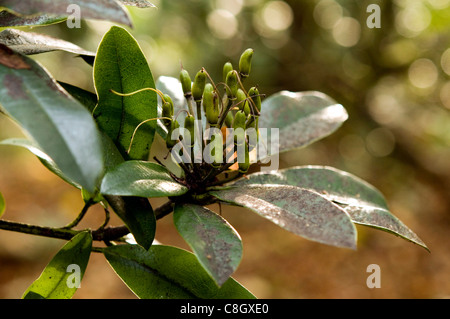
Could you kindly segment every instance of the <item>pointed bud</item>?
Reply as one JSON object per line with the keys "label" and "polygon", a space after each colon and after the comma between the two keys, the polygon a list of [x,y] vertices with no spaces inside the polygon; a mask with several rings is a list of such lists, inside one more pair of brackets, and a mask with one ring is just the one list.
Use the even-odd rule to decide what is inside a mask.
{"label": "pointed bud", "polygon": [[170,102],[167,102],[167,101],[163,104],[162,111],[162,117],[164,117],[163,122],[166,128],[169,129],[172,121],[167,119],[168,118],[172,118],[173,116],[173,106],[171,106]]}
{"label": "pointed bud", "polygon": [[232,63],[229,62],[225,63],[225,64],[223,68],[223,82],[226,83],[226,79],[229,72],[233,71],[233,67]]}
{"label": "pointed bud", "polygon": [[239,63],[239,69],[242,79],[244,79],[248,77],[251,71],[251,67],[254,50],[252,49],[247,49],[241,56]]}
{"label": "pointed bud", "polygon": [[[261,111],[261,97],[259,93],[259,91],[256,87],[252,87],[248,92],[253,102],[252,109],[252,114],[259,116]],[[256,110],[253,108],[256,107]]]}
{"label": "pointed bud", "polygon": [[172,140],[172,134],[175,130],[179,128],[180,126],[177,120],[173,120],[171,123],[166,139],[166,145],[168,149],[172,149],[176,144],[178,142],[178,138],[177,140]]}
{"label": "pointed bud", "polygon": [[232,128],[233,124],[234,118],[232,111],[229,111],[227,114],[225,121],[225,125],[229,128]]}
{"label": "pointed bud", "polygon": [[245,160],[244,162],[240,162],[238,163],[239,167],[239,172],[244,174],[248,172],[250,165],[249,147],[246,141],[244,146],[245,156]]}
{"label": "pointed bud", "polygon": [[236,97],[238,90],[238,76],[237,72],[233,70],[229,72],[226,78],[226,85],[227,85],[226,89],[227,95],[230,100],[234,100]]}
{"label": "pointed bud", "polygon": [[204,90],[206,83],[206,78],[207,78],[205,70],[202,67],[202,70],[197,73],[195,77],[194,82],[192,86],[192,93],[193,97],[196,102],[200,102],[202,99]]}
{"label": "pointed bud", "polygon": [[245,141],[245,133],[247,117],[243,111],[239,111],[237,112],[236,112],[233,124],[235,145],[239,145]]}
{"label": "pointed bud", "polygon": [[206,84],[203,96],[203,104],[204,110],[207,120],[210,125],[214,126],[218,123],[220,114],[219,105],[219,97],[212,84],[208,83],[209,84]]}
{"label": "pointed bud", "polygon": [[184,126],[187,131],[188,129],[188,131],[190,135],[190,139],[191,145],[189,146],[194,146],[195,140],[195,119],[193,115],[188,115],[185,119],[185,124]]}
{"label": "pointed bud", "polygon": [[185,69],[181,69],[183,70],[180,73],[180,80],[185,97],[188,98],[192,95],[192,82],[189,73]]}

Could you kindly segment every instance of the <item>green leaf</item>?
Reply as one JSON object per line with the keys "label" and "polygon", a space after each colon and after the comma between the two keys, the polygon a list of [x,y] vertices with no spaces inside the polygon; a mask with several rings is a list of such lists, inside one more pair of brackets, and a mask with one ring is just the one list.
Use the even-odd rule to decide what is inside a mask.
{"label": "green leaf", "polygon": [[141,161],[127,161],[106,173],[103,179],[101,187],[101,193],[109,195],[146,197],[150,198],[159,197],[163,197],[180,196],[188,192],[188,188],[174,181],[169,171],[159,164]]}
{"label": "green leaf", "polygon": [[245,207],[250,209],[281,227],[293,233],[310,240],[334,246],[356,249],[356,229],[350,218],[342,208],[326,199],[314,192],[294,186],[276,185],[244,185],[246,186],[226,188],[221,190],[210,191],[210,193],[221,201]]}
{"label": "green leaf", "polygon": [[254,299],[253,295],[232,278],[229,278],[220,289],[199,263],[195,255],[184,250],[173,247],[154,245],[147,251],[135,245],[120,245],[109,247],[104,250],[105,257],[118,275],[133,292],[141,299],[185,299],[189,298],[220,299]]}
{"label": "green leaf", "polygon": [[[348,114],[342,105],[338,104],[325,94],[318,92],[301,92],[295,93],[284,91],[271,96],[263,101],[261,115],[259,119],[259,127],[268,129],[275,128],[279,128],[279,153],[304,147],[331,134],[339,128],[348,118]],[[268,140],[271,139],[269,131]]]}
{"label": "green leaf", "polygon": [[86,231],[79,234],[74,237],[67,243],[63,247],[54,257],[46,267],[40,276],[26,291],[23,296],[24,299],[34,299],[38,298],[53,299],[70,299],[74,295],[78,288],[77,282],[80,283],[88,263],[92,247],[92,237],[90,232]]}
{"label": "green leaf", "polygon": [[0,192],[0,219],[5,211],[6,207],[6,204],[3,196]]}
{"label": "green leaf", "polygon": [[242,242],[240,236],[232,226],[223,218],[207,208],[201,206],[189,204],[176,204],[174,211],[174,223],[179,233],[186,241],[192,249],[201,264],[220,287],[232,274],[237,269],[242,257]]}
{"label": "green leaf", "polygon": [[93,192],[100,178],[103,174],[103,156],[101,140],[97,127],[90,113],[77,101],[65,92],[38,63],[27,57],[17,53],[0,44],[0,102],[3,108],[32,138],[48,156],[52,158],[64,175],[89,191]]}
{"label": "green leaf", "polygon": [[2,0],[2,6],[19,15],[26,16],[33,16],[44,13],[62,17],[66,17],[77,12],[67,8],[72,4],[77,5],[80,10],[81,18],[86,19],[92,19],[107,20],[130,26],[132,26],[129,16],[122,6],[116,0],[60,0],[56,2],[52,0],[23,0],[19,1],[15,0]]}
{"label": "green leaf", "polygon": [[351,174],[331,167],[319,166],[300,166],[275,171],[254,173],[227,185],[240,186],[254,184],[267,184],[288,185],[295,186],[314,191],[320,194],[331,201],[341,204],[363,206],[372,206],[387,209],[387,204],[384,197],[376,188],[359,178]]}
{"label": "green leaf", "polygon": [[[153,77],[144,55],[135,39],[123,28],[113,26],[105,35],[99,47],[94,65],[94,78],[95,86],[98,97],[98,105],[94,114],[100,128],[113,140],[125,159],[147,160],[154,137],[156,126],[156,120],[148,122],[141,126],[132,140],[136,128],[143,122],[157,117],[157,96],[155,92],[146,91],[127,97],[119,96],[110,91],[127,94],[132,93],[144,88],[155,88]],[[129,155],[128,150],[132,141],[132,147]]]}
{"label": "green leaf", "polygon": [[63,51],[80,55],[84,55],[94,57],[95,53],[86,50],[70,42],[48,36],[48,35],[22,31],[14,29],[7,29],[0,32],[0,43],[1,43],[18,52],[25,55],[30,55],[55,51]]}
{"label": "green leaf", "polygon": [[[53,173],[71,185],[77,188],[81,189],[83,187],[77,183],[69,178],[61,171],[53,160],[34,142],[30,140],[22,138],[11,138],[0,142],[0,145],[5,145],[22,147],[28,150],[36,156],[43,165]],[[124,162],[124,161],[116,147],[109,137],[102,132],[100,132],[104,151],[104,162],[105,170],[108,171],[112,169],[120,164]]]}
{"label": "green leaf", "polygon": [[4,140],[0,142],[0,145],[5,145],[16,146],[21,147],[26,149],[36,156],[43,165],[49,170],[71,185],[77,188],[81,188],[81,186],[69,178],[59,169],[55,163],[47,154],[42,151],[38,145],[32,141],[22,138],[12,138],[10,139]]}
{"label": "green leaf", "polygon": [[244,185],[257,184],[271,184],[296,186],[316,192],[325,198],[342,206],[355,223],[383,230],[394,234],[428,249],[421,239],[397,218],[389,212],[389,209],[385,199],[381,192],[365,181],[351,174],[331,167],[315,166],[306,166],[302,167],[295,167],[277,171],[256,173],[248,175],[244,178],[230,184],[231,185],[243,187]]}
{"label": "green leaf", "polygon": [[114,211],[122,220],[126,225],[139,245],[146,249],[150,248],[154,240],[156,229],[156,218],[152,208],[148,200],[144,198],[105,195],[103,196]]}
{"label": "green leaf", "polygon": [[68,93],[83,105],[92,113],[94,110],[97,104],[97,95],[94,93],[85,90],[67,83],[62,82],[58,82]]}

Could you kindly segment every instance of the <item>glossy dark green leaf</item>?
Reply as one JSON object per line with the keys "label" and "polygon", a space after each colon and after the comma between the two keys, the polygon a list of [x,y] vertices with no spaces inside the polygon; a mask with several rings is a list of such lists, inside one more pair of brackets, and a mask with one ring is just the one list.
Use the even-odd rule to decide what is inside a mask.
{"label": "glossy dark green leaf", "polygon": [[26,55],[30,55],[55,51],[63,51],[80,55],[95,56],[95,52],[88,51],[70,42],[59,39],[43,34],[29,32],[13,29],[7,29],[0,32],[0,43],[1,43],[18,52]]}
{"label": "glossy dark green leaf", "polygon": [[201,264],[217,283],[220,287],[232,275],[237,268],[242,258],[242,242],[240,236],[232,226],[223,218],[207,208],[198,205],[188,204],[176,204],[174,211],[174,223],[178,231],[192,249]]}
{"label": "glossy dark green leaf", "polygon": [[26,291],[23,296],[24,299],[70,299],[76,292],[83,276],[88,263],[92,247],[92,238],[91,233],[86,231],[79,234],[74,237],[67,243],[63,247],[54,257],[46,267],[40,276]]}
{"label": "glossy dark green leaf", "polygon": [[77,5],[80,10],[81,19],[92,19],[107,20],[131,26],[131,22],[127,12],[124,9],[117,1],[113,0],[60,0],[56,1],[52,0],[23,0],[19,1],[15,0],[3,0],[0,5],[6,8],[13,12],[23,16],[29,16],[41,14],[48,14],[62,17],[66,17],[74,13],[74,11],[69,9],[69,5]]}
{"label": "glossy dark green leaf", "polygon": [[334,246],[356,249],[356,229],[350,218],[342,208],[314,192],[294,186],[278,185],[247,185],[227,188],[221,190],[211,191],[211,194],[222,201],[248,208],[271,221],[281,227],[293,233],[310,240]]}
{"label": "glossy dark green leaf", "polygon": [[106,173],[103,179],[100,193],[110,195],[148,197],[157,197],[180,196],[186,193],[189,190],[184,186],[173,180],[168,170],[159,164],[141,161],[127,161]]}
{"label": "glossy dark green leaf", "polygon": [[231,184],[238,186],[254,184],[266,184],[289,185],[296,186],[314,191],[318,193],[329,200],[341,205],[351,217],[354,223],[372,227],[392,233],[419,245],[427,249],[423,241],[397,218],[389,212],[389,208],[383,195],[373,186],[361,179],[351,174],[331,167],[315,166],[306,166],[302,167],[296,167],[270,172],[264,172],[251,174]]}
{"label": "glossy dark green leaf", "polygon": [[194,298],[213,299],[254,299],[253,295],[232,278],[229,279],[219,288],[214,281],[203,268],[193,254],[181,249],[173,247],[154,245],[147,251],[138,246],[132,245],[109,246],[104,252],[105,256],[112,267],[129,288],[141,299],[190,299]]}
{"label": "glossy dark green leaf", "polygon": [[97,98],[96,94],[85,90],[67,83],[62,82],[58,82],[69,94],[77,100],[83,105],[92,113],[94,110],[97,104]]}
{"label": "glossy dark green leaf", "polygon": [[0,219],[5,211],[6,207],[6,205],[5,200],[2,194],[0,192]]}
{"label": "glossy dark green leaf", "polygon": [[49,170],[55,174],[68,183],[77,188],[81,188],[81,186],[69,178],[59,169],[55,163],[47,154],[42,151],[38,145],[32,141],[27,139],[21,138],[14,138],[0,141],[0,145],[18,146],[26,149],[36,156],[43,165]]}
{"label": "glossy dark green leaf", "polygon": [[[150,121],[141,126],[132,140],[136,128],[143,122],[157,117],[157,96],[155,92],[147,91],[126,97],[116,95],[111,90],[120,93],[129,94],[145,88],[155,88],[152,74],[145,58],[137,42],[124,28],[113,26],[105,35],[99,47],[94,65],[94,79],[98,100],[98,105],[94,113],[99,126],[115,143],[125,159],[147,160],[153,140],[156,127],[156,121]],[[132,146],[129,154],[127,153],[132,141]]]}
{"label": "glossy dark green leaf", "polygon": [[152,208],[148,200],[145,198],[104,195],[103,196],[114,211],[122,220],[126,225],[139,245],[146,249],[150,248],[154,240],[156,229],[156,218]]}
{"label": "glossy dark green leaf", "polygon": [[259,128],[263,128],[268,129],[268,140],[271,140],[270,129],[275,128],[279,128],[279,153],[304,147],[331,134],[339,128],[347,119],[348,115],[343,106],[337,103],[325,94],[317,92],[301,92],[295,93],[284,91],[269,97],[263,101],[262,106],[261,115],[259,119]]}
{"label": "glossy dark green leaf", "polygon": [[96,188],[99,180],[103,174],[103,149],[99,132],[97,126],[90,113],[77,101],[72,97],[37,63],[31,59],[15,52],[0,44],[0,103],[3,108],[32,138],[47,155],[52,158],[63,174],[91,192]]}

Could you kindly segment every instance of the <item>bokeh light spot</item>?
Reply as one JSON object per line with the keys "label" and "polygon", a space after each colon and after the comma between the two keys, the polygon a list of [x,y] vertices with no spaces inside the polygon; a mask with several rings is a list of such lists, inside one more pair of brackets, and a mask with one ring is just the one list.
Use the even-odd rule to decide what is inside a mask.
{"label": "bokeh light spot", "polygon": [[412,63],[409,69],[408,74],[411,84],[418,88],[424,89],[429,88],[436,84],[438,77],[438,71],[434,63],[430,59],[421,58]]}
{"label": "bokeh light spot", "polygon": [[290,6],[286,2],[280,1],[271,1],[266,4],[263,9],[262,13],[262,17],[264,22],[267,27],[275,31],[282,31],[288,29],[292,25],[294,17],[293,12]]}
{"label": "bokeh light spot", "polygon": [[230,12],[226,10],[222,9],[218,9],[213,11],[208,15],[207,19],[207,23],[210,29],[214,36],[220,39],[229,39],[236,35],[238,28],[238,23],[236,17]]}
{"label": "bokeh light spot", "polygon": [[332,29],[338,21],[342,18],[343,14],[343,10],[341,6],[336,1],[332,0],[322,0],[315,6],[313,14],[314,19],[318,25],[325,29]]}
{"label": "bokeh light spot", "polygon": [[361,28],[360,23],[356,19],[349,17],[343,17],[335,24],[332,33],[335,41],[340,45],[344,47],[350,47],[355,46],[359,42],[361,35]]}

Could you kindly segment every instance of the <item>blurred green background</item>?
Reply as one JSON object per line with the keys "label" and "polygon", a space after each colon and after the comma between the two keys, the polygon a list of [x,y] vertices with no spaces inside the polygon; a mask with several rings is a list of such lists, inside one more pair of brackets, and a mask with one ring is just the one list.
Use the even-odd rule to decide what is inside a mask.
{"label": "blurred green background", "polygon": [[[193,75],[204,66],[215,79],[221,78],[223,64],[227,61],[238,61],[240,54],[248,47],[255,49],[253,69],[249,83],[259,85],[260,92],[270,95],[281,90],[300,91],[314,90],[324,92],[346,107],[351,117],[337,133],[305,149],[281,156],[281,167],[301,165],[329,165],[356,175],[368,181],[384,193],[392,211],[429,246],[431,253],[389,234],[358,226],[359,246],[356,252],[313,243],[288,233],[247,210],[222,206],[222,213],[241,234],[244,245],[244,258],[234,277],[260,298],[450,298],[450,0],[379,1],[341,0],[298,0],[280,1],[258,0],[152,0],[158,8],[144,9],[128,8],[135,26],[130,31],[138,41],[147,58],[155,78],[163,75],[178,77],[181,64]],[[72,220],[82,207],[80,194],[46,171],[32,155],[23,150],[2,146],[0,150],[0,189],[8,203],[4,219],[61,227]],[[0,298],[19,298],[63,243],[59,241],[0,231]],[[93,254],[81,287],[74,298],[135,298],[109,267],[102,256]],[[56,79],[93,91],[92,68],[70,54],[54,52],[35,56]],[[95,51],[103,35],[113,25],[107,21],[83,21],[81,29],[68,29],[65,23],[31,29],[71,41],[88,50]],[[157,239],[162,243],[187,248],[168,217],[158,224]],[[368,289],[366,268],[371,264],[381,265],[382,289]],[[0,139],[23,135],[16,125],[4,117],[0,117]],[[369,28],[366,22],[370,14],[366,11],[370,4],[378,4],[381,9],[381,28]],[[103,221],[102,211],[93,209],[84,225],[95,227]],[[164,200],[153,200],[156,206]]]}

